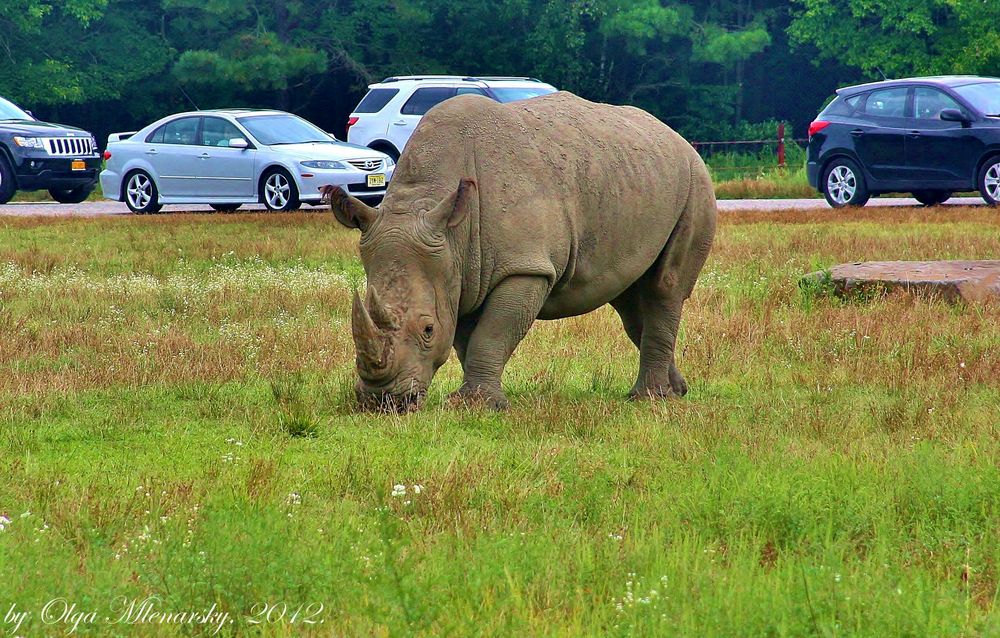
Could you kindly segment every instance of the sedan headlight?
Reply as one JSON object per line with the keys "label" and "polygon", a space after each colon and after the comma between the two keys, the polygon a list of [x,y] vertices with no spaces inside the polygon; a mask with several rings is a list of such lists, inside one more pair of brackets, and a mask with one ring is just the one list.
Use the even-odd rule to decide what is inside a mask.
{"label": "sedan headlight", "polygon": [[301,165],[308,168],[334,170],[347,170],[347,165],[342,162],[327,160],[317,160],[313,161],[305,161],[301,162]]}
{"label": "sedan headlight", "polygon": [[386,169],[393,167],[396,163],[391,157],[387,157],[385,160],[385,165]]}
{"label": "sedan headlight", "polygon": [[14,136],[13,140],[16,145],[25,148],[45,149],[43,138],[33,137],[26,137]]}

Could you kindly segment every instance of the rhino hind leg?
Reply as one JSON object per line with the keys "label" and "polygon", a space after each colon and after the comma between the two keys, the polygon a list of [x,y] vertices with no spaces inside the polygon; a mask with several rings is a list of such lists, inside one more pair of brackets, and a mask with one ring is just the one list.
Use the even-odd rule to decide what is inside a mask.
{"label": "rhino hind leg", "polygon": [[640,351],[640,362],[638,376],[629,396],[636,399],[684,396],[688,390],[688,385],[675,362],[675,347],[684,303],[690,295],[708,255],[715,232],[716,210],[714,195],[694,190],[666,246],[655,264],[613,304],[621,316],[627,332]]}

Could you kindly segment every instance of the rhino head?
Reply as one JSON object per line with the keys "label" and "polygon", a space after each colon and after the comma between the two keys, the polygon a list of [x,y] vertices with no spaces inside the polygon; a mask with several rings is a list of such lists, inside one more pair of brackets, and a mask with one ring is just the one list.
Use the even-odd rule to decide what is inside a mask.
{"label": "rhino head", "polygon": [[455,227],[465,218],[476,186],[472,179],[464,178],[453,193],[425,211],[412,203],[385,203],[381,209],[373,208],[336,187],[324,187],[323,191],[337,220],[345,227],[361,229],[360,253],[367,277],[367,290],[364,298],[355,290],[351,319],[358,377],[356,392],[359,403],[365,408],[400,411],[418,408],[437,369],[447,361],[454,339],[461,288],[461,267],[458,254],[448,237],[448,229]]}

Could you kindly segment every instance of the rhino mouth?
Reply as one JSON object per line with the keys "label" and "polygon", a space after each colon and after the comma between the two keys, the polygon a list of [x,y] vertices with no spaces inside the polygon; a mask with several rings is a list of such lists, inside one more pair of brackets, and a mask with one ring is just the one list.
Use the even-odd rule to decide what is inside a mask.
{"label": "rhino mouth", "polygon": [[357,400],[360,408],[365,411],[381,413],[404,413],[416,411],[420,408],[427,395],[426,388],[415,388],[402,392],[395,392],[375,390],[362,387],[357,387],[356,392]]}

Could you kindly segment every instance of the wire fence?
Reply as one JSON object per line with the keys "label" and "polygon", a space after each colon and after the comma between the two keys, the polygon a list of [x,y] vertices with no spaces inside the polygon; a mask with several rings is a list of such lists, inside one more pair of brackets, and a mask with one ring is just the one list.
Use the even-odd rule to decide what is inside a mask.
{"label": "wire fence", "polygon": [[715,176],[720,179],[741,179],[757,177],[770,172],[799,169],[804,163],[805,149],[809,139],[787,137],[785,126],[782,122],[777,126],[774,138],[768,139],[716,141],[695,141],[691,144],[699,153]]}

